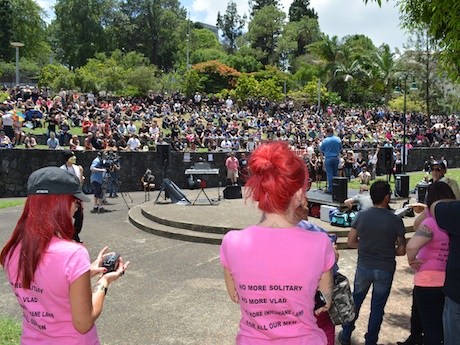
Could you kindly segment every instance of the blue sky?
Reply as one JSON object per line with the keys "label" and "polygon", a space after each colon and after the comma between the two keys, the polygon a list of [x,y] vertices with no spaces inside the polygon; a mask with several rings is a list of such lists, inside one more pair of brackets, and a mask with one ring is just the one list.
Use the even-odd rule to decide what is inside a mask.
{"label": "blue sky", "polygon": [[[407,40],[407,35],[399,28],[399,13],[394,0],[384,3],[381,8],[375,3],[370,3],[366,6],[363,0],[310,0],[311,7],[313,7],[318,14],[321,31],[331,36],[337,36],[341,38],[347,35],[356,34],[362,34],[371,38],[375,45],[379,46],[383,43],[388,43],[392,50],[396,47],[402,49]],[[193,21],[201,21],[215,26],[218,12],[225,13],[228,1],[216,0],[180,0],[181,4],[190,12],[190,16]],[[237,5],[239,14],[248,13],[248,0],[233,0]],[[55,4],[55,0],[36,0],[39,5],[50,13],[50,18],[52,14],[51,6]],[[282,7],[287,12],[293,0],[281,0]]]}

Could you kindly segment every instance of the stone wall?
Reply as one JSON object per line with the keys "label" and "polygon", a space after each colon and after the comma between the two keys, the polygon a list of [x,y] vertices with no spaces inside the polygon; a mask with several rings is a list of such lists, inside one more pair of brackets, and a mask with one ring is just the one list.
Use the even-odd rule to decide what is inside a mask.
{"label": "stone wall", "polygon": [[[151,169],[156,178],[157,189],[160,185],[164,176],[175,182],[181,188],[189,188],[185,171],[201,159],[207,161],[208,153],[191,153],[191,162],[184,162],[184,153],[170,152],[168,164],[164,165],[164,161],[158,152],[119,152],[121,169],[119,181],[120,191],[143,191],[140,180],[147,168]],[[14,149],[12,150],[0,150],[0,197],[10,197],[25,196],[27,189],[27,179],[33,171],[46,166],[61,166],[64,162],[64,150],[38,150]],[[227,182],[225,164],[225,160],[228,156],[224,153],[213,154],[214,161],[210,163],[212,168],[220,168],[220,175],[213,175],[201,176],[200,178],[206,181],[209,187],[225,186]],[[90,185],[90,164],[98,153],[94,151],[76,151],[77,164],[82,165],[84,169],[85,181],[85,187]]]}
{"label": "stone wall", "polygon": [[[140,179],[147,168],[151,169],[156,177],[157,189],[165,176],[174,182],[181,188],[185,189],[189,188],[185,170],[201,159],[207,161],[209,153],[190,153],[191,162],[184,162],[184,153],[170,152],[168,164],[163,165],[163,159],[158,152],[119,152],[121,168],[119,181],[121,191],[138,191],[142,190]],[[12,149],[14,150],[0,150],[0,197],[14,197],[26,195],[28,177],[33,171],[46,166],[59,166],[63,164],[64,151]],[[460,167],[460,148],[419,148],[409,150],[407,159],[408,163],[406,171],[419,171],[423,170],[424,161],[432,155],[438,160],[443,155],[448,162],[448,168]],[[220,168],[220,175],[213,175],[201,176],[207,183],[208,187],[226,186],[227,182],[226,176],[225,161],[228,156],[226,153],[213,153],[212,168]],[[91,151],[77,152],[77,163],[84,167],[85,185],[89,185],[90,177],[89,166],[98,153]],[[364,156],[367,156],[367,151],[362,151]],[[238,158],[240,153],[236,153]]]}

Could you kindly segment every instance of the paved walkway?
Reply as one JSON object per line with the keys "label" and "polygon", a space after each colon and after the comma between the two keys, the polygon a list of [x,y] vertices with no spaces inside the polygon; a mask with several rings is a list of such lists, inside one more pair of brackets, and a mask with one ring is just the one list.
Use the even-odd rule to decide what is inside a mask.
{"label": "paved walkway", "polygon": [[[215,245],[193,243],[159,237],[137,229],[128,222],[127,215],[128,208],[144,202],[144,192],[125,195],[126,204],[123,198],[109,199],[114,204],[106,207],[114,212],[97,215],[88,212],[91,206],[87,206],[83,231],[81,236],[93,259],[104,245],[122,254],[125,259],[133,261],[126,275],[110,286],[103,311],[97,323],[102,344],[110,345],[123,344],[180,345],[184,344],[209,345],[233,345],[238,326],[239,307],[231,302],[227,296],[219,258],[219,247]],[[413,276],[405,257],[397,258],[397,269],[392,291],[387,305],[379,341],[385,344],[393,344],[404,339],[408,334]],[[20,319],[21,312],[2,270],[0,276],[0,314]],[[7,241],[22,211],[22,206],[0,210],[0,247]],[[352,279],[356,265],[357,250],[342,250],[339,263],[341,272]],[[369,297],[365,302],[352,339],[354,345],[363,344],[369,309]],[[211,224],[225,218],[225,201],[218,206],[224,209],[216,220],[207,217],[207,210],[213,206],[193,207]]]}

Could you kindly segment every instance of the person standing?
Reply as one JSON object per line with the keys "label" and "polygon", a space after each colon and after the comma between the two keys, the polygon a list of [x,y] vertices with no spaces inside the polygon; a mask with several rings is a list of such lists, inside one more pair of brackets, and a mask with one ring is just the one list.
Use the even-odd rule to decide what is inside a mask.
{"label": "person standing", "polygon": [[103,166],[103,158],[104,152],[105,151],[101,150],[93,161],[90,167],[91,174],[90,181],[94,191],[94,205],[93,209],[90,213],[103,213],[108,211],[102,207],[103,192],[102,188],[104,173],[108,172]]}
{"label": "person standing", "polygon": [[[304,162],[283,142],[278,141],[259,146],[250,157],[249,164],[251,175],[246,185],[249,197],[256,202],[263,214],[259,223],[237,231],[230,231],[224,236],[220,250],[220,259],[224,269],[225,282],[230,299],[240,305],[241,316],[236,344],[284,344],[297,345],[304,344],[327,345],[326,335],[318,326],[315,316],[329,309],[331,304],[333,283],[332,270],[335,260],[334,250],[327,235],[322,233],[307,231],[297,226],[296,209],[305,203],[308,180],[308,173]],[[325,296],[325,304],[315,310],[315,295],[318,290]]]}
{"label": "person standing", "polygon": [[[415,270],[413,296],[414,294],[414,302],[417,309],[417,315],[411,315],[411,317],[419,317],[420,319],[423,331],[423,340],[419,343],[441,345],[443,342],[443,327],[442,318],[445,296],[442,290],[445,281],[446,267],[449,250],[449,236],[437,223],[430,213],[429,208],[435,201],[443,199],[454,199],[455,196],[451,189],[446,183],[434,182],[428,186],[426,200],[427,209],[424,212],[425,219],[416,227],[416,231],[414,235],[407,244],[407,257],[410,267]],[[414,340],[421,340],[421,334],[410,334]]]}
{"label": "person standing", "polygon": [[373,287],[370,314],[367,333],[365,335],[365,345],[377,345],[378,336],[383,318],[384,310],[391,288],[396,265],[395,256],[405,256],[406,241],[403,220],[388,209],[392,193],[389,183],[382,181],[376,181],[371,186],[370,193],[374,206],[365,211],[358,212],[352,223],[348,238],[348,247],[358,249],[358,259],[354,282],[353,296],[356,312],[355,320],[342,325],[338,338],[342,345],[349,345],[352,333],[355,328],[355,323],[358,318],[361,306],[372,284]]}
{"label": "person standing", "polygon": [[[59,167],[69,172],[76,175],[80,182],[82,186],[85,178],[83,172],[83,167],[80,165],[76,165],[77,159],[75,155],[72,151],[65,151],[64,156],[65,163]],[[82,229],[83,221],[84,217],[83,212],[83,205],[79,200],[76,203],[77,208],[73,216],[74,220],[74,224],[75,232],[72,239],[77,242],[82,243],[81,238],[80,240],[79,235]]]}
{"label": "person standing", "polygon": [[460,201],[456,201],[451,199],[444,199],[433,203],[430,208],[430,212],[436,220],[438,226],[447,231],[450,239],[450,245],[447,263],[445,279],[443,290],[445,297],[443,316],[444,345],[453,345],[458,344],[458,340],[460,332],[460,239],[460,229],[458,225],[458,215],[460,212]]}
{"label": "person standing", "polygon": [[320,147],[321,152],[325,158],[325,166],[328,184],[328,188],[326,192],[330,194],[332,193],[333,176],[334,177],[338,176],[338,172],[339,156],[342,149],[342,143],[340,139],[336,136],[334,136],[334,132],[332,127],[328,127],[326,130],[326,137],[323,141]]}
{"label": "person standing", "polygon": [[[100,344],[95,322],[102,312],[106,293],[109,285],[123,275],[129,265],[129,261],[124,263],[120,256],[115,271],[103,275],[107,270],[101,266],[108,247],[103,247],[95,261],[91,263],[88,251],[84,246],[71,240],[74,233],[72,215],[76,208],[75,199],[87,202],[91,200],[81,192],[80,182],[75,175],[57,167],[45,167],[30,174],[27,185],[27,200],[22,214],[9,240],[2,250],[0,256],[0,261],[12,289],[23,312],[21,344],[66,344],[70,345],[85,344]],[[97,276],[97,284],[91,289],[91,278]]]}
{"label": "person standing", "polygon": [[231,180],[230,181],[232,185],[236,185],[238,180],[239,175],[238,174],[239,166],[239,162],[237,158],[235,156],[235,152],[232,151],[229,156],[226,160],[225,164],[227,169],[227,178]]}

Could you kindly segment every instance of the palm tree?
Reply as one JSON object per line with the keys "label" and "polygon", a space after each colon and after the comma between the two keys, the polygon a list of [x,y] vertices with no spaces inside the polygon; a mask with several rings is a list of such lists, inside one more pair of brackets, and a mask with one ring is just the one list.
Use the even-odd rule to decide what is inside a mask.
{"label": "palm tree", "polygon": [[387,105],[391,97],[391,82],[394,78],[395,70],[396,63],[395,58],[396,53],[392,52],[390,48],[387,44],[382,44],[379,48],[377,52],[373,52],[370,57],[371,64],[373,68],[373,77],[377,78],[383,82],[384,90],[385,105]]}

